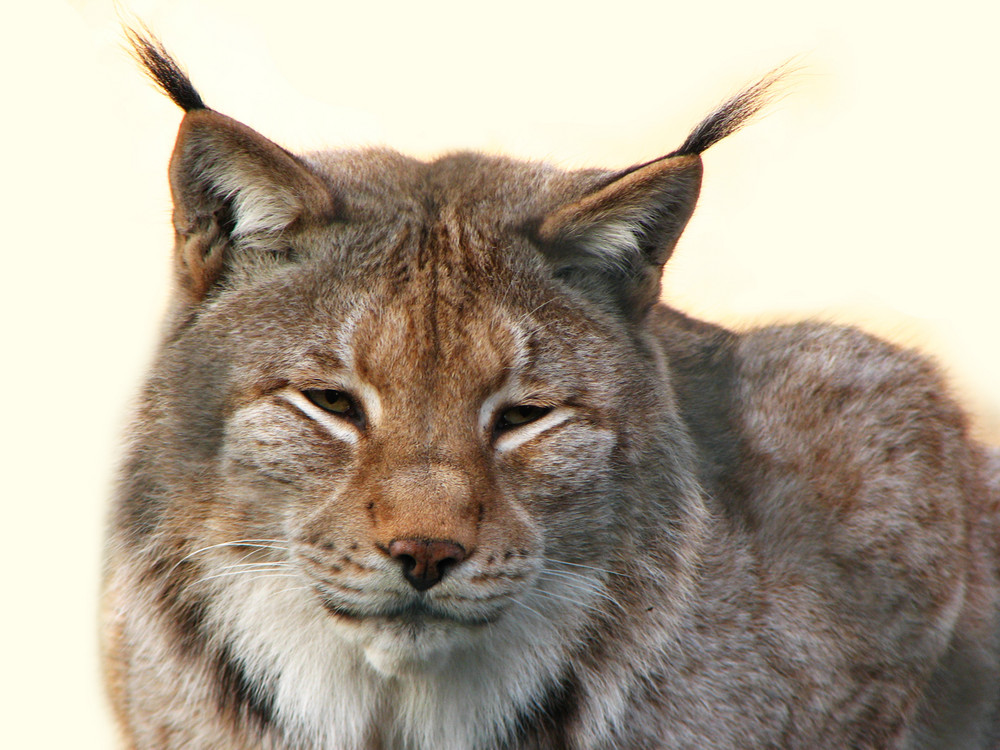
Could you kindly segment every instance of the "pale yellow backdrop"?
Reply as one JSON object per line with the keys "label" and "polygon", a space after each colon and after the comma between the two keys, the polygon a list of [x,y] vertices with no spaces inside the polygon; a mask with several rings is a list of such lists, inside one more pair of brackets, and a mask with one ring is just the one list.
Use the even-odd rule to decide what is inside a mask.
{"label": "pale yellow backdrop", "polygon": [[[691,125],[735,87],[793,56],[803,68],[788,95],[762,120],[707,153],[703,199],[668,271],[666,293],[684,310],[737,325],[803,315],[853,322],[940,356],[957,390],[975,412],[979,434],[1000,438],[1000,242],[996,225],[1000,175],[998,11],[995,2],[912,3],[871,0],[715,2],[331,2],[223,0],[134,0],[128,8],[152,26],[186,65],[209,104],[293,148],[384,143],[424,156],[455,148],[477,148],[576,165],[622,166],[659,155],[678,145]],[[180,112],[146,83],[122,52],[114,9],[108,0],[5,0],[0,35],[4,361],[3,368],[3,650],[0,746],[11,748],[105,748],[114,744],[98,678],[95,623],[102,524],[121,429],[150,351],[165,298],[170,240],[165,169]]]}

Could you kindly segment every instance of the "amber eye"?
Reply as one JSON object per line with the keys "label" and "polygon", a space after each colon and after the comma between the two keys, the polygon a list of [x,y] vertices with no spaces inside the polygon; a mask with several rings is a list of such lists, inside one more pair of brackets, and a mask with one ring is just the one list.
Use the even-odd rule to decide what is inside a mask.
{"label": "amber eye", "polygon": [[343,391],[328,389],[308,389],[302,393],[316,406],[326,411],[355,422],[362,422],[362,415],[353,398]]}
{"label": "amber eye", "polygon": [[501,414],[496,426],[496,431],[501,432],[512,429],[539,419],[551,411],[551,407],[528,404],[522,404],[510,408],[506,410]]}

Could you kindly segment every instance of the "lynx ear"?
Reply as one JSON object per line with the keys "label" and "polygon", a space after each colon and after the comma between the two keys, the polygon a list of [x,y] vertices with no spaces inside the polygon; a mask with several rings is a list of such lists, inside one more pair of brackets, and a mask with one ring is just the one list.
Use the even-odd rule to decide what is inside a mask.
{"label": "lynx ear", "polygon": [[177,267],[180,281],[196,301],[202,299],[227,266],[238,263],[238,255],[280,250],[281,237],[294,225],[314,221],[328,221],[336,217],[336,202],[327,187],[301,160],[243,124],[206,107],[184,71],[149,30],[124,29],[133,54],[153,82],[185,111],[170,165],[170,180],[174,206],[174,223],[177,234]]}
{"label": "lynx ear", "polygon": [[725,101],[698,124],[679,149],[664,157],[614,175],[582,198],[554,210],[537,225],[536,237],[555,264],[557,275],[601,299],[611,297],[629,313],[641,315],[659,296],[661,272],[694,209],[699,192],[702,173],[701,153],[722,139],[736,132],[759,112],[772,98],[772,90],[790,72],[788,64],[774,70]]}
{"label": "lynx ear", "polygon": [[313,218],[332,218],[334,208],[332,195],[319,178],[296,157],[241,123],[209,109],[188,111],[182,122],[170,166],[171,187],[175,209],[174,222],[178,232],[187,233],[203,219],[225,217],[229,233],[235,239],[243,239],[280,233],[296,222]]}
{"label": "lynx ear", "polygon": [[701,159],[696,153],[663,158],[618,174],[601,187],[578,200],[555,210],[543,219],[537,230],[537,237],[556,266],[557,275],[592,287],[596,284],[606,287],[610,285],[615,295],[630,306],[644,308],[658,297],[660,271],[672,252],[695,207],[700,188],[702,169]]}
{"label": "lynx ear", "polygon": [[178,268],[182,281],[199,300],[215,282],[227,264],[238,260],[227,255],[282,251],[281,241],[289,228],[311,222],[330,221],[337,215],[332,193],[315,174],[296,157],[241,123],[209,109],[197,109],[188,112],[183,119],[170,165],[170,180],[174,206],[174,223],[178,236]]}

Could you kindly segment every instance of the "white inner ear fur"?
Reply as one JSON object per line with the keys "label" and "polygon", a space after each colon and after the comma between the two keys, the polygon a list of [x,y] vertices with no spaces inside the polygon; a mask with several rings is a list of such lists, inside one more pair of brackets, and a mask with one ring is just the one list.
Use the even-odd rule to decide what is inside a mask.
{"label": "white inner ear fur", "polygon": [[625,272],[634,267],[641,256],[640,238],[655,216],[655,210],[644,211],[634,209],[626,213],[582,228],[574,236],[578,247],[593,259],[594,263],[612,271]]}
{"label": "white inner ear fur", "polygon": [[700,161],[694,156],[662,159],[640,168],[576,202],[558,210],[547,218],[540,227],[541,237],[558,245],[568,245],[576,252],[571,264],[603,268],[609,271],[627,274],[650,264],[659,265],[663,263],[685,226],[697,197],[700,180]]}
{"label": "white inner ear fur", "polygon": [[222,160],[204,166],[203,176],[213,186],[215,194],[222,198],[233,202],[235,224],[233,237],[240,238],[255,234],[281,231],[294,221],[302,211],[303,206],[291,190],[277,184],[252,166]]}

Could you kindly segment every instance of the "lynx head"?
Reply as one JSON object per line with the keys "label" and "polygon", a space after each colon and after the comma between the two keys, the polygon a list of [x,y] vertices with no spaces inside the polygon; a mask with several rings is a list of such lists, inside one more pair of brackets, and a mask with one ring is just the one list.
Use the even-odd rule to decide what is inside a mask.
{"label": "lynx head", "polygon": [[543,165],[461,152],[424,163],[384,149],[296,155],[205,105],[186,77],[154,39],[132,36],[137,53],[153,79],[186,111],[170,166],[176,236],[176,286],[171,318],[148,386],[117,523],[121,546],[143,547],[162,581],[163,600],[195,638],[206,620],[225,618],[205,602],[225,600],[234,608],[276,597],[366,647],[376,667],[406,651],[415,661],[471,641],[500,622],[534,617],[570,629],[601,597],[640,597],[643,591],[618,592],[610,568],[628,569],[640,547],[657,564],[672,595],[682,597],[703,512],[689,468],[691,449],[659,357],[648,344],[647,315],[659,296],[659,276],[695,206],[703,169],[699,153],[758,111],[770,78],[724,104],[669,156],[623,170],[563,171]]}

